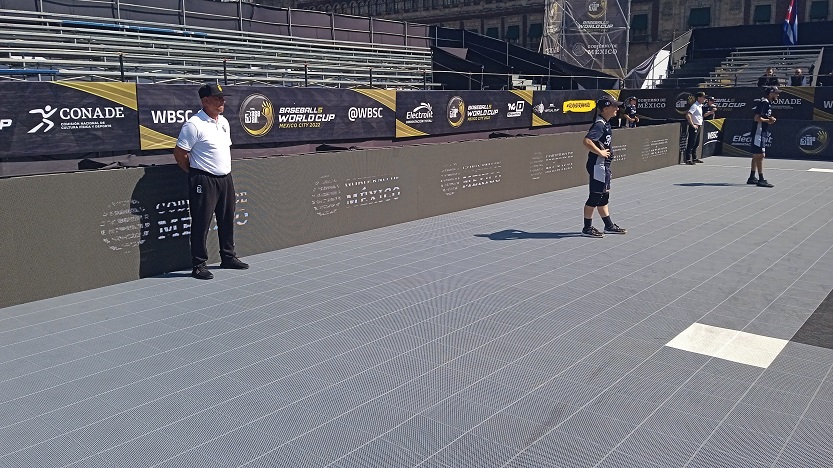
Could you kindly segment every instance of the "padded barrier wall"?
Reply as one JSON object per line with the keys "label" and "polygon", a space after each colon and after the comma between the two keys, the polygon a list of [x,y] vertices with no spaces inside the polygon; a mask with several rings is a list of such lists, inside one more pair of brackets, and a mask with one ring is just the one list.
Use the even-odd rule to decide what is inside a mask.
{"label": "padded barrier wall", "polygon": [[[342,235],[566,188],[586,184],[586,152],[582,144],[583,132],[548,135],[234,161],[234,173],[238,202],[236,241],[239,255],[243,257]],[[174,165],[161,167],[135,168],[0,179],[0,246],[0,307],[86,290],[172,271],[190,269],[186,175]],[[678,164],[678,124],[673,124],[614,131],[614,178]],[[209,236],[212,263],[218,261],[216,233]],[[575,199],[577,208],[584,200],[583,194]]]}

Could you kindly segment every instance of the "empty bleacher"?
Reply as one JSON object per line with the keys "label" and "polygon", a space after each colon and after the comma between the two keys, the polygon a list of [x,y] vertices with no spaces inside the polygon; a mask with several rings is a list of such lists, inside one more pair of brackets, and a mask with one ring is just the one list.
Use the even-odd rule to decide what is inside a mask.
{"label": "empty bleacher", "polygon": [[161,24],[149,22],[18,10],[0,10],[0,80],[42,79],[105,81],[129,81],[141,83],[171,83],[217,81],[232,84],[269,84],[273,85],[345,87],[366,86],[397,88],[421,88],[431,86],[432,50],[428,47],[313,38],[216,28]]}
{"label": "empty bleacher", "polygon": [[781,84],[785,86],[789,84],[788,78],[796,68],[801,68],[805,75],[809,75],[808,70],[818,70],[820,65],[824,47],[819,45],[810,46],[787,46],[749,47],[739,48],[727,56],[708,76],[702,85],[710,87],[721,86],[756,86],[758,78],[763,75],[767,68],[772,67]]}

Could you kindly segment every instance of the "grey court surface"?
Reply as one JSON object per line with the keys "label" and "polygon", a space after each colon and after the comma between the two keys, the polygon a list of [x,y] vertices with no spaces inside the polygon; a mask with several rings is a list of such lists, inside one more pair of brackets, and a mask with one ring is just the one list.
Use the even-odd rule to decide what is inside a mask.
{"label": "grey court surface", "polygon": [[[615,180],[611,204],[614,220],[631,232],[598,240],[578,237],[586,187],[559,191],[249,257],[248,271],[215,270],[215,280],[200,283],[181,272],[0,310],[0,467],[450,467],[833,467],[833,360],[830,295],[833,280],[833,163],[767,160],[767,175],[775,189],[746,186],[748,160],[712,157],[703,165],[674,167]],[[77,274],[70,265],[58,274]]]}

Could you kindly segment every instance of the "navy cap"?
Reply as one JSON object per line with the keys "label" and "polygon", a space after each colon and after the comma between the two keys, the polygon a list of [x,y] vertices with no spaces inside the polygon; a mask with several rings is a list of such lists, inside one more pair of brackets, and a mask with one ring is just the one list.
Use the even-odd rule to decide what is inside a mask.
{"label": "navy cap", "polygon": [[224,91],[221,85],[214,83],[208,83],[210,84],[205,84],[199,88],[199,96],[201,99],[207,97],[216,96],[220,97],[229,96]]}
{"label": "navy cap", "polygon": [[635,96],[631,96],[627,98],[627,100],[628,102],[633,101],[637,101],[637,98]]}
{"label": "navy cap", "polygon": [[615,106],[617,107],[622,105],[623,103],[614,99],[610,96],[605,95],[596,100],[596,104],[599,109],[610,106]]}

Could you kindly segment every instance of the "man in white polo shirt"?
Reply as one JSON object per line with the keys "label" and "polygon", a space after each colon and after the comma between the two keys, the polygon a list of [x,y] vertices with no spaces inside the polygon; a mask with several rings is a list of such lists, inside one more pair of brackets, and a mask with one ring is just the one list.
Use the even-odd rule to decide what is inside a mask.
{"label": "man in white polo shirt", "polygon": [[690,107],[686,114],[686,118],[688,125],[688,135],[685,157],[685,163],[691,165],[698,163],[703,163],[702,159],[696,157],[696,152],[700,134],[700,130],[703,124],[703,115],[702,106],[706,98],[706,93],[701,91],[696,93],[695,100]]}
{"label": "man in white polo shirt", "polygon": [[226,95],[219,84],[204,84],[198,91],[203,108],[183,124],[174,151],[174,157],[179,167],[188,173],[189,187],[189,207],[192,221],[190,242],[193,266],[192,277],[199,279],[212,279],[213,275],[206,267],[208,256],[206,243],[212,215],[216,215],[218,230],[221,261],[220,268],[245,269],[250,266],[236,257],[233,234],[236,199],[231,172],[231,160],[230,149],[231,143],[229,122],[221,115],[224,109]]}

